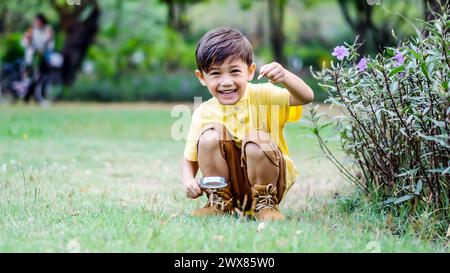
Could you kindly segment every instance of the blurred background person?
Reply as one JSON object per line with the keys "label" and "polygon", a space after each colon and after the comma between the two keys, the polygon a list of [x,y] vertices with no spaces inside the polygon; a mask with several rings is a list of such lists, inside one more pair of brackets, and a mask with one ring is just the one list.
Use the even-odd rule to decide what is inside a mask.
{"label": "blurred background person", "polygon": [[[48,62],[51,54],[54,50],[55,45],[54,38],[54,32],[52,28],[48,23],[48,21],[44,15],[39,12],[35,17],[31,27],[26,30],[22,39],[21,44],[25,48],[24,53],[25,69],[23,72],[22,81],[16,83],[15,87],[21,96],[25,96],[25,99],[29,99],[31,92],[27,92],[34,79],[36,81],[49,70]],[[37,65],[38,69],[35,69],[35,64]]]}

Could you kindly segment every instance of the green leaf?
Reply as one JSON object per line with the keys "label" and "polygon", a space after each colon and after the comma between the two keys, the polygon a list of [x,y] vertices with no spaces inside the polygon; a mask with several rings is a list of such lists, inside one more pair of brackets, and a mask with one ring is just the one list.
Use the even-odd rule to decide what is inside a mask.
{"label": "green leaf", "polygon": [[441,85],[445,92],[446,91],[448,90],[448,85],[449,87],[448,81],[444,81],[444,83],[443,81]]}
{"label": "green leaf", "polygon": [[448,167],[444,169],[445,168],[438,168],[427,170],[427,172],[434,173],[439,173],[443,175],[446,175],[444,174],[450,173],[450,166],[448,166]]}
{"label": "green leaf", "polygon": [[328,127],[333,124],[332,120],[331,122],[329,122],[320,126],[320,130],[321,129]]}
{"label": "green leaf", "polygon": [[403,196],[398,198],[392,197],[387,198],[384,204],[398,204],[409,200],[415,197],[413,196],[415,195],[409,194]]}
{"label": "green leaf", "polygon": [[428,80],[430,80],[429,73],[425,62],[422,55],[421,55],[414,50],[412,49],[408,50],[411,52],[418,61],[420,64],[420,68],[422,72]]}
{"label": "green leaf", "polygon": [[404,71],[404,66],[402,65],[398,67],[391,71],[388,75],[390,77],[391,77],[399,73]]}
{"label": "green leaf", "polygon": [[299,126],[298,128],[301,130],[310,130],[313,129],[309,126]]}
{"label": "green leaf", "polygon": [[393,204],[398,204],[409,200],[413,198],[414,196],[415,195],[408,194],[406,195],[405,195],[401,197],[394,200]]}
{"label": "green leaf", "polygon": [[414,117],[414,115],[410,115],[406,121],[406,125],[407,123],[409,125],[413,119]]}
{"label": "green leaf", "polygon": [[421,179],[419,179],[416,185],[415,193],[416,195],[420,195],[421,190],[422,192],[423,183]]}
{"label": "green leaf", "polygon": [[416,174],[417,170],[418,169],[411,169],[409,170],[408,170],[404,172],[397,175],[395,176],[397,177],[412,176],[414,176]]}
{"label": "green leaf", "polygon": [[429,75],[428,70],[426,66],[425,62],[421,62],[420,67],[420,68],[422,72],[426,77],[429,81]]}
{"label": "green leaf", "polygon": [[420,62],[424,61],[423,60],[423,59],[415,50],[411,49],[409,50],[411,54],[412,53],[416,59]]}
{"label": "green leaf", "polygon": [[419,136],[425,139],[425,140],[432,141],[439,143],[442,146],[448,149],[450,149],[450,145],[447,144],[443,138],[439,138],[439,136],[446,136],[444,135],[430,136],[424,135],[420,133],[419,132]]}

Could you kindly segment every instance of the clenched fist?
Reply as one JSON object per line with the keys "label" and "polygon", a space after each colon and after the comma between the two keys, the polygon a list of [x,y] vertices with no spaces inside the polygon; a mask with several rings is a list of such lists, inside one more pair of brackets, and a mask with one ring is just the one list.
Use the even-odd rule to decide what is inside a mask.
{"label": "clenched fist", "polygon": [[280,64],[276,62],[271,62],[273,63],[263,65],[260,69],[260,74],[259,72],[258,80],[262,78],[263,77],[267,77],[271,83],[284,83],[286,74],[284,67]]}

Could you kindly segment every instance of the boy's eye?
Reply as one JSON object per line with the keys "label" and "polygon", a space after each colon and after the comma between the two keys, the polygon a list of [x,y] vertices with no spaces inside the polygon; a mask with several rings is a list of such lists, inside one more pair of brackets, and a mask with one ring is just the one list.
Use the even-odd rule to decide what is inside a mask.
{"label": "boy's eye", "polygon": [[242,71],[238,70],[233,70],[230,72],[234,73],[238,73]]}
{"label": "boy's eye", "polygon": [[212,75],[219,75],[220,73],[216,71],[209,73]]}

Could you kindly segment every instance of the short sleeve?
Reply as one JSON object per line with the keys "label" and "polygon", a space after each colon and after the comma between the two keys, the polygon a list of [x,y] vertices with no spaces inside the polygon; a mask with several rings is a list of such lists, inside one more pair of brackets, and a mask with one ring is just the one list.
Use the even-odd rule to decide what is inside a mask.
{"label": "short sleeve", "polygon": [[202,107],[198,107],[193,113],[190,128],[187,137],[184,150],[184,156],[187,160],[192,161],[198,161],[197,145],[200,132],[201,132],[202,124],[202,120],[200,115]]}
{"label": "short sleeve", "polygon": [[270,83],[265,84],[261,84],[258,91],[258,95],[262,99],[261,103],[269,105],[276,105],[280,107],[280,122],[296,122],[300,120],[302,114],[303,106],[290,106],[290,97],[291,95],[287,89],[280,87]]}
{"label": "short sleeve", "polygon": [[301,119],[303,110],[303,108],[300,104],[299,106],[291,106],[287,109],[289,110],[288,116],[286,122],[297,122]]}

